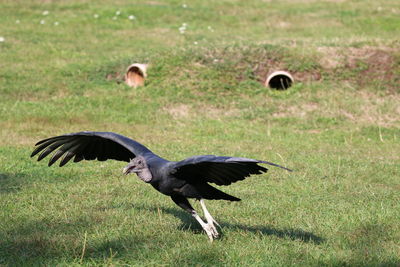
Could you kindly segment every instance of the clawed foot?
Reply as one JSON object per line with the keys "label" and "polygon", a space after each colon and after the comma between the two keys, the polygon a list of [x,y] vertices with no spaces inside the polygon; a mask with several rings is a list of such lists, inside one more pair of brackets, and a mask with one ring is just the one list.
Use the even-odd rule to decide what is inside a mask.
{"label": "clawed foot", "polygon": [[201,205],[204,213],[204,215],[207,221],[207,224],[205,224],[204,223],[203,228],[206,232],[211,242],[214,241],[212,240],[219,237],[219,234],[214,224],[215,224],[218,226],[220,226],[211,215],[208,211],[206,207],[203,199],[201,199],[200,202]]}
{"label": "clawed foot", "polygon": [[205,224],[203,228],[206,232],[211,242],[215,239],[219,237],[219,234],[216,228],[213,223],[209,223]]}

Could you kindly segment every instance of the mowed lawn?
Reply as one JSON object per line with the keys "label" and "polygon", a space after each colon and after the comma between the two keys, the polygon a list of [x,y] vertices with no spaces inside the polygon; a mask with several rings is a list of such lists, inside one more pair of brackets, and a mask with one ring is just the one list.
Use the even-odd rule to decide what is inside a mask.
{"label": "mowed lawn", "polygon": [[[0,265],[9,266],[388,266],[400,266],[400,5],[398,0],[373,0],[193,1],[87,1],[20,1],[2,0],[0,7]],[[271,167],[267,174],[252,177],[220,189],[242,199],[242,202],[206,201],[208,209],[221,226],[222,237],[211,243],[197,222],[172,202],[136,177],[121,174],[125,163],[115,161],[70,163],[62,168],[29,158],[35,143],[44,138],[82,130],[118,132],[139,141],[161,156],[171,160],[180,160],[193,155],[209,154],[247,157],[270,161],[295,169],[292,173]],[[149,63],[146,87],[131,88],[124,84],[123,77],[127,66],[136,63]],[[295,85],[284,92],[267,89],[263,83],[272,70],[287,70],[295,77]],[[193,200],[194,207],[201,210],[199,203]]]}

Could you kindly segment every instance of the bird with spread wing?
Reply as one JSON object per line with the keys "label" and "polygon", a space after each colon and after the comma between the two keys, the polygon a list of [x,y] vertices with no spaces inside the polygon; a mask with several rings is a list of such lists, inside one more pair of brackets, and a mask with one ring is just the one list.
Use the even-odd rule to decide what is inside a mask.
{"label": "bird with spread wing", "polygon": [[[250,176],[267,172],[268,169],[257,164],[266,164],[292,171],[287,168],[270,162],[240,157],[227,157],[210,155],[194,156],[177,162],[164,159],[156,155],[143,145],[127,137],[111,132],[91,132],[85,131],[48,138],[38,142],[31,158],[39,153],[38,162],[53,152],[48,164],[50,166],[60,159],[60,167],[68,163],[72,158],[75,163],[84,160],[95,160],[104,161],[110,159],[128,162],[127,166],[122,170],[124,174],[134,173],[142,180],[151,185],[160,192],[170,197],[180,207],[188,212],[199,222],[211,241],[219,236],[216,226],[218,224],[208,211],[203,200],[219,200],[240,201],[240,199],[223,192],[209,184],[213,183],[219,185],[229,185]],[[199,216],[187,199],[192,198],[199,200],[207,223]]]}

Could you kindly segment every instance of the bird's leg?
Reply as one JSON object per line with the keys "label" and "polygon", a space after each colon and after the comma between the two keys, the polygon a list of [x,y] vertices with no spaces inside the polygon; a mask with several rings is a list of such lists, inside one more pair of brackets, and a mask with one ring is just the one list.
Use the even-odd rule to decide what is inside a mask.
{"label": "bird's leg", "polygon": [[214,223],[219,226],[220,226],[218,223],[211,215],[208,211],[205,205],[204,200],[205,199],[200,199],[200,204],[203,210],[204,214],[205,217],[207,221],[207,225],[208,225],[212,232],[214,237],[217,238],[219,235],[215,226]]}
{"label": "bird's leg", "polygon": [[199,223],[207,234],[211,242],[212,240],[218,236],[218,234],[215,230],[214,232],[210,224],[206,224],[200,217],[190,204],[188,200],[184,197],[175,195],[176,196],[171,196],[171,199],[180,207],[185,210],[193,216]]}
{"label": "bird's leg", "polygon": [[218,237],[218,233],[216,232],[215,227],[214,227],[208,223],[206,224],[200,217],[194,209],[191,213],[191,214],[199,223],[205,231],[207,234],[211,242],[213,241],[213,239]]}

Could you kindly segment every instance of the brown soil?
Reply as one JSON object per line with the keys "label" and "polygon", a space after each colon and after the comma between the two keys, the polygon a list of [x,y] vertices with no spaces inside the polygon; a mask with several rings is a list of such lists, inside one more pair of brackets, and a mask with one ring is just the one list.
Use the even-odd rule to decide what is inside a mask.
{"label": "brown soil", "polygon": [[[355,80],[359,81],[360,85],[364,85],[372,82],[379,82],[383,84],[391,87],[396,85],[396,84],[390,84],[391,82],[395,82],[395,79],[399,79],[399,69],[396,69],[396,60],[394,54],[395,51],[390,49],[379,49],[367,47],[368,48],[354,49],[350,49],[350,51],[347,62],[346,67],[354,69],[361,65],[361,69],[359,77]],[[397,88],[398,90],[400,87],[399,83]]]}
{"label": "brown soil", "polygon": [[400,87],[399,83],[400,73],[400,63],[399,50],[386,47],[373,47],[368,46],[360,48],[347,48],[321,47],[317,49],[320,54],[319,63],[323,71],[324,71],[329,75],[333,75],[341,79],[347,80],[359,86],[374,85],[380,85],[394,91],[399,91]]}

